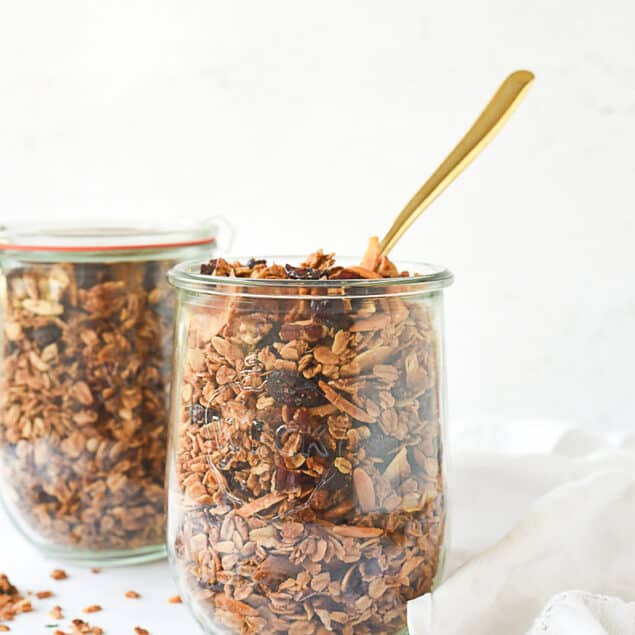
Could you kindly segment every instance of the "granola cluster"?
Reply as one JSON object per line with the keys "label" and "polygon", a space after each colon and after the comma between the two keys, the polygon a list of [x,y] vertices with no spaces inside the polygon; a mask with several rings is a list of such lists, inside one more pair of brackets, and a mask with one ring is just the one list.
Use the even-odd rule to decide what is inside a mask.
{"label": "granola cluster", "polygon": [[154,261],[105,264],[20,264],[6,271],[1,294],[4,314],[0,401],[0,452],[4,495],[21,523],[44,545],[69,546],[93,550],[125,549],[161,544],[164,531],[163,479],[166,454],[166,406],[170,377],[173,295],[164,277],[171,263]]}
{"label": "granola cluster", "polygon": [[[328,293],[306,286],[296,298],[211,295],[182,308],[188,332],[177,370],[178,427],[174,444],[174,484],[171,490],[169,542],[182,580],[198,616],[212,632],[244,633],[339,634],[396,633],[406,625],[406,601],[430,590],[441,565],[445,523],[444,479],[442,461],[439,353],[428,295],[406,300],[392,294],[375,297],[343,295],[335,285]],[[402,276],[387,258],[367,256],[360,267],[337,267],[332,255],[316,252],[297,268],[254,260],[240,264],[217,259],[201,266],[201,273],[220,276],[306,280],[396,277]]]}
{"label": "granola cluster", "polygon": [[[32,612],[31,602],[22,595],[5,574],[0,574],[0,622],[13,620],[18,614]],[[8,627],[1,625],[3,630],[8,630]]]}

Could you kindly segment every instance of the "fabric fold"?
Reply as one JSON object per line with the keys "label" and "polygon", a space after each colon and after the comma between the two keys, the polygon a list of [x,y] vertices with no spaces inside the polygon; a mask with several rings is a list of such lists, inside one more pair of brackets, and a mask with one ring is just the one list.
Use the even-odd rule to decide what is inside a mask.
{"label": "fabric fold", "polygon": [[[512,530],[492,546],[474,557],[454,573],[433,593],[409,602],[409,630],[412,635],[525,635],[551,598],[569,589],[583,589],[587,593],[620,597],[624,603],[635,600],[635,454],[616,448],[614,458],[609,455],[585,459],[551,455],[542,459],[555,462],[554,477],[573,478],[586,471],[592,475],[560,485],[531,505],[527,504],[525,515]],[[603,623],[579,603],[568,607],[571,624],[586,619],[590,633],[602,633]],[[509,484],[523,478],[531,482],[532,474],[526,471],[527,463],[519,458],[516,473],[510,475]],[[462,482],[459,469],[455,485],[459,505],[471,483]],[[505,506],[515,492],[502,490],[500,482],[492,489],[500,494],[499,504]],[[488,518],[473,517],[473,523],[488,523]],[[482,482],[487,483],[487,465],[483,465]],[[513,472],[514,461],[504,463],[508,472]],[[569,633],[587,634],[571,625]],[[505,472],[493,470],[498,479]],[[615,466],[615,471],[606,471],[607,466]],[[635,635],[635,627],[628,632]]]}

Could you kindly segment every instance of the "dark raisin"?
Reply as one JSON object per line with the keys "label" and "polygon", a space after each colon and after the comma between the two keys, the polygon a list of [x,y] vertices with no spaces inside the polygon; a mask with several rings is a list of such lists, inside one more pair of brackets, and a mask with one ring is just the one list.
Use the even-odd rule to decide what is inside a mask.
{"label": "dark raisin", "polygon": [[42,327],[34,328],[31,334],[32,339],[37,345],[41,349],[58,340],[62,332],[60,328],[55,323],[50,323]]}
{"label": "dark raisin", "polygon": [[304,473],[287,469],[284,465],[279,465],[276,471],[275,480],[276,490],[280,492],[295,491],[305,488],[313,484],[313,479]]}
{"label": "dark raisin", "polygon": [[273,370],[266,379],[266,390],[269,396],[273,398],[277,403],[291,406],[302,407],[312,407],[320,405],[325,402],[325,398],[316,383],[293,372],[280,370]]}
{"label": "dark raisin", "polygon": [[261,349],[270,346],[278,340],[279,322],[274,322],[271,327],[267,334],[258,341],[258,347]]}
{"label": "dark raisin", "polygon": [[247,263],[247,267],[251,268],[252,269],[257,266],[260,265],[266,265],[266,260],[264,259],[259,259],[251,258]]}
{"label": "dark raisin", "polygon": [[212,259],[205,263],[201,264],[200,273],[206,275],[213,275],[217,265],[218,259]]}
{"label": "dark raisin", "polygon": [[305,433],[309,432],[312,426],[313,422],[313,418],[310,412],[307,408],[300,407],[293,412],[292,416],[293,424],[300,432]]}
{"label": "dark raisin", "polygon": [[75,278],[77,286],[83,289],[88,289],[107,281],[111,280],[111,270],[107,265],[101,264],[90,263],[88,264],[79,264],[75,265]]}
{"label": "dark raisin", "polygon": [[153,290],[162,279],[163,277],[160,264],[157,262],[147,262],[144,267],[143,287],[145,291],[149,292]]}
{"label": "dark raisin", "polygon": [[294,340],[299,339],[312,342],[315,342],[322,338],[327,333],[324,325],[317,323],[306,324],[286,323],[281,326],[279,334],[281,340],[288,342]]}
{"label": "dark raisin", "polygon": [[44,489],[38,486],[33,493],[38,503],[44,504],[49,503],[57,503],[58,499],[45,491]]}
{"label": "dark raisin", "polygon": [[200,404],[189,405],[190,420],[192,424],[202,426],[214,421],[220,421],[220,413],[217,409],[210,407],[205,407]]}
{"label": "dark raisin", "polygon": [[295,267],[288,264],[284,266],[285,271],[290,279],[311,280],[316,280],[320,278],[324,273],[320,270],[313,269],[309,267]]}
{"label": "dark raisin", "polygon": [[253,420],[251,428],[251,436],[254,441],[259,441],[261,437],[264,426],[263,422],[257,420]]}
{"label": "dark raisin", "polygon": [[347,330],[353,322],[349,312],[345,310],[345,306],[341,300],[329,299],[314,299],[310,301],[310,308],[316,319],[330,328],[338,330]]}

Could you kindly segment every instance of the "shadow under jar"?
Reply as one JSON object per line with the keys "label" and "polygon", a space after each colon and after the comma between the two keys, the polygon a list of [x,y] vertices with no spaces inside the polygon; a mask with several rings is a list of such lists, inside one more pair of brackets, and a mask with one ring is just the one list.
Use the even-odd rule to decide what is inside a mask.
{"label": "shadow under jar", "polygon": [[[239,633],[342,634],[397,633],[406,627],[406,601],[431,590],[442,568],[447,523],[443,435],[445,420],[445,373],[442,340],[442,289],[453,281],[449,271],[428,265],[400,263],[422,274],[398,279],[308,281],[234,278],[200,275],[195,263],[184,263],[169,272],[169,281],[178,288],[176,347],[168,461],[168,551],[183,595],[207,633]],[[298,258],[276,260],[297,264]]]}
{"label": "shadow under jar", "polygon": [[159,229],[147,230],[102,227],[89,229],[51,227],[34,229],[8,228],[0,232],[0,302],[3,321],[0,366],[0,465],[2,498],[10,517],[24,534],[47,555],[90,564],[128,563],[155,559],[164,556],[164,489],[168,395],[170,383],[175,294],[166,279],[166,271],[183,257],[208,257],[214,242],[215,228],[209,224],[195,229]]}

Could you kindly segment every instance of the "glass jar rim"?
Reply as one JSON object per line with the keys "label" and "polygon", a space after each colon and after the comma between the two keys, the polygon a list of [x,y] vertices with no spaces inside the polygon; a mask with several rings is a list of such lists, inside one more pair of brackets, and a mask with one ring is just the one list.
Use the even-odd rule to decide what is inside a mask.
{"label": "glass jar rim", "polygon": [[[421,272],[406,277],[361,279],[339,279],[317,280],[250,278],[219,276],[200,273],[201,260],[190,260],[174,266],[167,274],[169,282],[178,289],[201,294],[259,297],[306,297],[309,289],[312,296],[332,297],[338,299],[349,296],[379,297],[390,295],[414,295],[439,290],[451,285],[454,280],[453,274],[445,267],[429,263],[399,262],[401,270]],[[306,256],[283,256],[258,256],[270,262],[282,262],[286,264],[300,264]],[[358,264],[362,257],[337,257],[337,264],[344,266]],[[231,261],[247,262],[250,258],[232,257]]]}
{"label": "glass jar rim", "polygon": [[195,223],[175,223],[168,226],[140,226],[110,225],[106,222],[94,225],[79,225],[75,223],[56,223],[40,225],[17,225],[0,226],[0,252],[13,252],[79,253],[78,254],[157,250],[195,246],[213,245],[216,241],[217,227],[212,219]]}

